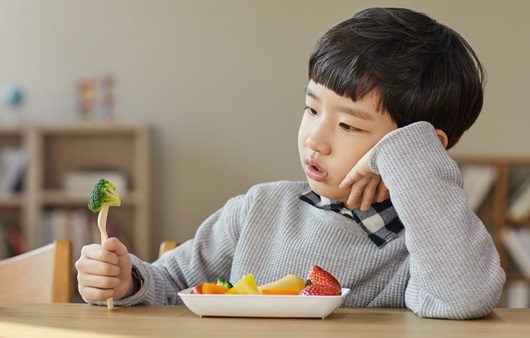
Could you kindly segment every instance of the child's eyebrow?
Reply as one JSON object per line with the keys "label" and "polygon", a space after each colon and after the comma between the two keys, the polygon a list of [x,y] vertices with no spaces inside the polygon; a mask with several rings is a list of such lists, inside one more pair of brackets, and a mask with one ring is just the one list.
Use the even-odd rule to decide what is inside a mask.
{"label": "child's eyebrow", "polygon": [[[364,111],[357,109],[353,109],[349,107],[343,106],[339,106],[339,110],[343,111],[355,117],[366,120],[372,121],[374,118],[372,115]],[[318,102],[321,102],[321,99],[314,93],[308,88],[306,86],[305,92],[306,96],[307,96],[313,99]]]}
{"label": "child's eyebrow", "polygon": [[339,109],[355,117],[362,119],[371,121],[374,119],[372,115],[364,111],[356,109],[352,109],[348,107],[341,106]]}

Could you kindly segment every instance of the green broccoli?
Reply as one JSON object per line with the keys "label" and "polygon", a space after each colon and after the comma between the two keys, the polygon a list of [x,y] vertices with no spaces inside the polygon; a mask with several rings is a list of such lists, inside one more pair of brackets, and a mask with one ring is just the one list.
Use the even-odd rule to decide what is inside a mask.
{"label": "green broccoli", "polygon": [[[114,183],[107,179],[101,179],[95,186],[92,191],[88,204],[89,209],[95,213],[99,212],[97,222],[101,237],[101,243],[105,242],[108,238],[106,227],[106,223],[108,212],[110,206],[120,206],[121,203],[120,196],[116,191],[116,187]],[[113,309],[113,299],[111,298],[107,299],[107,309]]]}
{"label": "green broccoli", "polygon": [[99,212],[103,206],[120,206],[121,202],[120,199],[120,195],[116,191],[116,187],[113,182],[107,179],[101,179],[94,187],[91,194],[88,204],[89,209],[95,213]]}
{"label": "green broccoli", "polygon": [[233,286],[230,282],[222,278],[218,278],[217,281],[217,285],[226,287],[228,288],[232,288]]}

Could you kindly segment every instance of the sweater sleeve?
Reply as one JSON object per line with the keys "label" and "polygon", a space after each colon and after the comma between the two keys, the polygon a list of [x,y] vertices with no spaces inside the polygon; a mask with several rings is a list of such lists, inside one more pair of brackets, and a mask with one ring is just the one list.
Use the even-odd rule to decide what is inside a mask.
{"label": "sweater sleeve", "polygon": [[381,176],[383,181],[389,190],[392,202],[405,228],[405,242],[410,255],[410,278],[405,295],[405,305],[418,315],[424,317],[456,319],[478,318],[489,314],[498,302],[506,276],[500,265],[498,253],[488,232],[480,220],[469,208],[461,174],[457,165],[449,156],[439,140],[432,125],[427,122],[417,122],[389,133],[372,149],[369,155],[370,168]]}

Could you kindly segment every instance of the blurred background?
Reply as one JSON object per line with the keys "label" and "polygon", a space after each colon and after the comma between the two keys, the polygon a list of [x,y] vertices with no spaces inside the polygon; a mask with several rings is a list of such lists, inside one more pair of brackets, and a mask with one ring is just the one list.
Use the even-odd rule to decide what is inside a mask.
{"label": "blurred background", "polygon": [[[172,239],[181,242],[192,237],[203,220],[225,203],[228,198],[243,193],[254,184],[267,181],[305,179],[297,155],[296,136],[303,108],[308,56],[315,42],[327,29],[367,7],[382,6],[406,7],[424,12],[463,35],[481,58],[488,72],[485,107],[478,121],[453,150],[453,154],[496,155],[530,155],[529,110],[526,100],[530,73],[530,24],[528,20],[530,2],[515,0],[378,1],[348,0],[86,0],[0,0],[0,86],[3,90],[4,100],[0,107],[3,125],[74,125],[83,122],[76,105],[80,80],[113,75],[112,119],[88,121],[95,124],[147,125],[151,128],[150,163],[150,252],[144,259],[153,259],[161,240]],[[13,88],[20,90],[21,99],[18,103],[12,92]]]}

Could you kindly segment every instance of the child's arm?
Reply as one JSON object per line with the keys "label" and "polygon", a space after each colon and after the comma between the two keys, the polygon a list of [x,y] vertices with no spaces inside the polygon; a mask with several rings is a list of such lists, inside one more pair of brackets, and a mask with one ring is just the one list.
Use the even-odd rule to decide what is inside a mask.
{"label": "child's arm", "polygon": [[385,136],[367,155],[368,164],[373,172],[380,175],[390,192],[392,202],[405,228],[406,245],[410,255],[410,278],[405,297],[406,305],[420,316],[457,319],[477,318],[489,314],[499,300],[505,279],[505,274],[500,265],[497,251],[489,234],[478,217],[469,209],[461,175],[457,165],[448,155],[438,138],[432,125],[426,122],[419,122],[396,130]]}
{"label": "child's arm", "polygon": [[[206,281],[214,281],[219,277],[229,278],[232,258],[240,223],[240,217],[244,217],[245,209],[243,199],[239,196],[229,200],[225,206],[213,214],[201,224],[194,238],[178,246],[174,251],[166,253],[154,263],[145,262],[133,255],[129,255],[132,262],[132,275],[136,282],[133,294],[127,293],[126,297],[113,302],[117,306],[128,306],[142,304],[148,305],[163,304],[169,305],[181,303],[177,293],[186,288],[195,286]],[[99,300],[106,299],[107,293],[97,296],[97,301],[86,300],[91,303],[104,305]],[[129,262],[129,277],[131,274],[131,262]]]}

